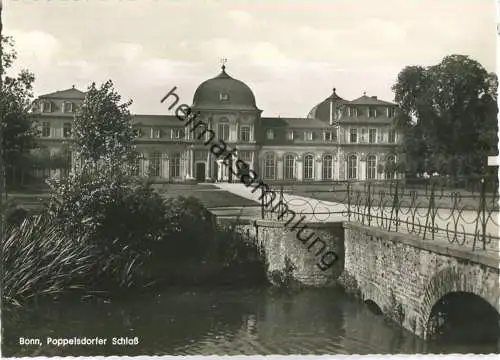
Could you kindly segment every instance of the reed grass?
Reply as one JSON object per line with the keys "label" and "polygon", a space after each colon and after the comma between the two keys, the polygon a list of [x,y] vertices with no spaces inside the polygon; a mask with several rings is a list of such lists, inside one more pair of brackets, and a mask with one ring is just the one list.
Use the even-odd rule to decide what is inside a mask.
{"label": "reed grass", "polygon": [[12,226],[8,229],[5,237],[1,244],[2,258],[2,299],[4,303],[19,305],[28,300],[44,295],[49,295],[53,296],[66,293],[70,290],[85,289],[89,280],[88,276],[93,266],[92,256],[86,239],[72,239],[52,223],[51,219],[46,214],[29,216],[18,226]]}

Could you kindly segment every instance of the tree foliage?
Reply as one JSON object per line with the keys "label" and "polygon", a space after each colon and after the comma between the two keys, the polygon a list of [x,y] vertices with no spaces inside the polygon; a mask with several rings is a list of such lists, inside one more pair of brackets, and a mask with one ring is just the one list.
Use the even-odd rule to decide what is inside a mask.
{"label": "tree foliage", "polygon": [[[29,151],[36,146],[35,139],[38,133],[29,114],[33,98],[33,83],[35,79],[34,75],[27,70],[23,70],[14,77],[7,75],[7,71],[18,57],[14,49],[14,40],[10,37],[4,37],[1,39],[4,50],[2,58],[3,72],[0,76],[2,76],[2,95],[0,98],[0,109],[2,109],[3,127],[3,151],[6,168],[10,169],[24,165],[29,167]],[[8,181],[11,173],[7,171]]]}
{"label": "tree foliage", "polygon": [[108,80],[98,88],[95,83],[91,83],[81,108],[74,119],[72,139],[75,154],[83,170],[90,170],[105,171],[110,175],[122,172],[125,164],[134,164],[133,159],[136,154],[134,144],[135,135],[132,127],[131,116],[129,109],[132,101],[120,103],[121,97],[114,88],[112,81]]}
{"label": "tree foliage", "polygon": [[417,66],[408,66],[399,73],[397,83],[392,87],[400,110],[397,116],[397,125],[404,135],[404,143],[399,151],[405,154],[405,167],[409,174],[435,173],[453,176],[477,174],[485,171],[484,167],[488,155],[496,154],[497,144],[497,78],[495,74],[489,73],[476,61],[462,55],[451,55],[444,58],[439,64],[427,67]]}

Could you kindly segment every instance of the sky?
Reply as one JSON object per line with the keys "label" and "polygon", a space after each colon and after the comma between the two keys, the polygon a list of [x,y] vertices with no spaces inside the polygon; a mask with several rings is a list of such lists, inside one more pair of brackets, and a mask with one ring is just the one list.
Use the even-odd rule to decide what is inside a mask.
{"label": "sky", "polygon": [[489,71],[496,70],[496,4],[493,0],[218,0],[4,0],[4,34],[14,36],[18,58],[13,70],[28,69],[36,75],[35,91],[37,95],[74,87],[84,90],[93,82],[99,83],[111,79],[124,100],[132,99],[131,112],[145,114],[169,114],[168,109],[159,101],[175,85],[182,102],[190,104],[198,84],[219,74],[222,57],[227,59],[227,73],[251,86],[263,116],[305,117],[311,108],[329,96],[335,87],[339,96],[351,100],[365,94],[389,101],[395,99],[391,88],[401,70],[408,65],[434,65],[450,54],[463,54],[477,60]]}

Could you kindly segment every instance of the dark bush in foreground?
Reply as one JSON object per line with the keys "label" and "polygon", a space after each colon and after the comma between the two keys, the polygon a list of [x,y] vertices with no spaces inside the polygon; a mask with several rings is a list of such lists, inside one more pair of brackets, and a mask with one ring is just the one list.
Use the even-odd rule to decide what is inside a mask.
{"label": "dark bush in foreground", "polygon": [[28,216],[29,212],[24,208],[22,206],[16,205],[11,205],[6,209],[5,214],[5,220],[7,227],[15,226],[19,226],[24,220]]}
{"label": "dark bush in foreground", "polygon": [[40,295],[55,295],[67,292],[72,289],[81,289],[84,293],[109,292],[133,288],[146,288],[161,284],[227,283],[254,273],[262,274],[264,267],[256,247],[249,239],[230,229],[218,228],[211,213],[197,199],[179,197],[165,200],[147,184],[135,183],[119,179],[112,181],[99,177],[91,179],[74,178],[58,185],[52,196],[46,214],[25,219],[21,225],[10,229],[7,238],[1,245],[5,255],[4,268],[5,280],[3,284],[5,302],[19,302]]}

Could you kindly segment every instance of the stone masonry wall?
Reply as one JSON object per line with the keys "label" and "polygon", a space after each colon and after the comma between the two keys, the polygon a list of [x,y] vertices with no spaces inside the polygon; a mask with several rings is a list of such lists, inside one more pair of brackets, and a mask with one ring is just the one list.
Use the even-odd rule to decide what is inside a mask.
{"label": "stone masonry wall", "polygon": [[439,299],[450,292],[461,291],[473,293],[480,296],[500,312],[499,298],[500,294],[499,283],[499,268],[498,259],[484,255],[472,253],[429,241],[425,242],[412,236],[386,232],[381,230],[352,223],[345,223],[345,268],[343,276],[354,280],[363,300],[376,302],[384,314],[419,336],[427,338],[427,324],[433,307]]}
{"label": "stone masonry wall", "polygon": [[[324,286],[330,286],[335,284],[338,277],[342,272],[344,255],[343,250],[343,242],[344,230],[341,223],[302,223],[301,227],[307,224],[307,229],[300,234],[299,238],[306,239],[311,235],[310,241],[302,242],[297,236],[299,229],[291,229],[284,221],[270,220],[252,220],[239,219],[237,223],[233,223],[237,231],[246,234],[250,237],[254,238],[262,250],[268,265],[268,278],[273,285]],[[330,250],[336,254],[337,259],[331,266],[323,270],[318,266],[324,254]],[[330,263],[333,255],[330,254],[323,258],[326,263]],[[218,223],[231,223],[231,220],[222,220]],[[309,250],[308,247],[313,243],[315,239],[319,239]],[[321,245],[320,241],[324,242],[326,246]]]}

